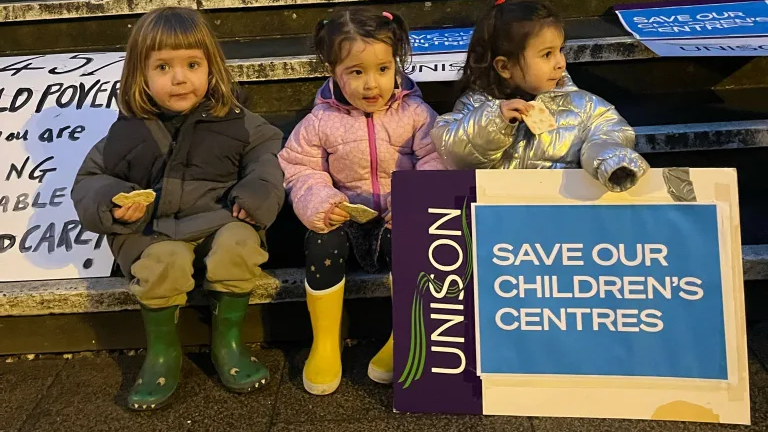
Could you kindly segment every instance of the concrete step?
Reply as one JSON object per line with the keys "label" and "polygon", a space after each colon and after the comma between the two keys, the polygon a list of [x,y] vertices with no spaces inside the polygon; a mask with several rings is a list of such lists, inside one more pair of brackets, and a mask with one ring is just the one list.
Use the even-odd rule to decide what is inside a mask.
{"label": "concrete step", "polygon": [[[764,223],[768,208],[768,202],[764,198],[768,192],[768,185],[765,181],[765,162],[768,158],[768,119],[756,121],[669,125],[636,128],[638,149],[654,167],[721,167],[736,168],[738,172],[742,238],[743,244],[768,244],[768,226]],[[303,256],[296,251],[302,251],[306,229],[295,215],[288,202],[282,210],[275,223],[267,233],[271,259],[268,263],[270,269],[298,267],[303,266]],[[268,120],[285,131],[287,137],[294,125],[302,117],[302,113],[287,113],[276,115],[264,115]]]}
{"label": "concrete step", "polygon": [[[21,55],[30,53],[79,52],[98,50],[122,50],[135,21],[153,6],[178,5],[201,8],[224,46],[228,58],[235,58],[226,46],[230,42],[238,43],[246,39],[271,39],[267,45],[274,44],[276,38],[300,39],[306,40],[318,20],[325,18],[336,8],[354,5],[369,5],[379,10],[385,9],[403,14],[411,28],[472,27],[485,6],[477,7],[481,0],[441,0],[430,2],[406,0],[384,2],[364,0],[205,0],[157,0],[61,1],[52,0],[40,2],[15,2],[4,4],[0,0],[0,53]],[[566,34],[569,39],[590,39],[629,36],[611,9],[613,1],[574,2],[569,0],[555,0],[566,20]],[[252,53],[237,58],[260,58],[274,56]],[[298,55],[291,49],[279,56]],[[304,41],[296,46],[308,46]],[[482,0],[487,5],[491,0]]]}
{"label": "concrete step", "polygon": [[[0,340],[0,356],[37,353],[67,353],[83,351],[137,349],[146,347],[141,314],[133,297],[127,290],[127,281],[122,278],[93,279],[0,284],[0,326],[4,335]],[[285,269],[268,272],[257,286],[243,329],[243,339],[247,342],[311,341],[311,326],[302,288],[303,269]],[[386,339],[391,329],[392,312],[386,275],[365,275],[357,273],[349,276],[342,325],[342,337],[354,339]],[[768,295],[768,245],[743,246],[747,316],[753,319],[768,319],[763,306]],[[186,347],[210,344],[210,316],[202,290],[192,291],[187,307],[181,309],[178,325],[181,341]]]}
{"label": "concrete step", "polygon": [[[408,0],[392,1],[388,2],[365,0],[156,0],[112,0],[104,1],[82,0],[0,0],[0,22],[8,22],[77,19],[96,17],[142,14],[156,7],[169,6],[184,6],[208,12],[237,10],[241,11],[262,8],[298,8],[319,5],[325,7],[370,5],[378,7],[408,2]],[[634,3],[634,0],[594,0],[583,2],[574,2],[570,0],[550,0],[566,18],[574,17],[608,15],[612,14],[612,6],[616,4]],[[424,3],[424,9],[447,9],[452,7],[452,0],[437,0],[428,2],[409,0],[414,3]],[[475,6],[484,2],[483,7],[476,7],[473,9],[481,9],[490,4],[490,0],[474,0]],[[660,0],[648,0],[645,2],[662,1]]]}
{"label": "concrete step", "polygon": [[[104,312],[110,312],[126,310],[139,310],[139,305],[134,296],[129,290],[129,281],[121,276],[120,277],[97,278],[0,283],[0,316],[24,316]],[[250,304],[258,304],[302,301],[305,297],[304,268],[266,270],[259,279],[251,295]],[[390,293],[387,274],[370,275],[363,273],[355,273],[349,277],[344,296],[349,299],[364,298],[389,297]],[[190,295],[188,306],[199,306],[208,304],[202,290],[196,289]]]}
{"label": "concrete step", "polygon": [[[136,17],[108,17],[97,20],[55,21],[0,23],[0,53],[17,55],[65,52],[113,51],[123,51]],[[290,32],[282,33],[259,34],[252,31],[229,37],[216,32],[225,54],[229,58],[255,58],[312,54],[310,44],[315,22],[304,28],[296,27]],[[599,17],[584,17],[567,20],[565,30],[568,39],[592,39],[622,37],[631,37],[618,21]],[[409,19],[410,29],[459,28],[472,28],[475,22],[464,20],[460,22],[419,20],[415,21]],[[328,15],[325,9],[318,19]],[[222,20],[213,20],[214,27]],[[56,35],[56,39],[51,39],[52,35]]]}
{"label": "concrete step", "polygon": [[[608,76],[595,75],[603,70],[593,67],[585,68],[586,65],[605,65],[609,63],[578,63],[569,65],[569,71],[580,88],[594,93],[611,102],[633,127],[699,123],[768,120],[768,104],[761,103],[768,98],[768,87],[750,85],[716,88],[706,87],[712,84],[713,78],[700,78],[701,86],[677,89],[671,87],[655,91],[653,86],[621,82],[621,75],[633,70],[633,66],[627,64],[623,72],[615,70]],[[325,78],[284,81],[243,82],[241,86],[246,95],[246,106],[253,111],[274,119],[278,124],[293,121],[297,122],[312,109],[316,92],[325,80]],[[440,114],[451,110],[460,93],[455,82],[422,82],[418,84],[425,100]],[[662,69],[654,79],[660,86],[668,75],[681,75],[684,66]],[[719,78],[727,80],[727,76]]]}
{"label": "concrete step", "polygon": [[[569,70],[579,86],[611,101],[634,126],[756,120],[768,118],[768,106],[757,102],[767,93],[764,77],[768,71],[768,59],[736,57],[726,58],[658,58],[648,49],[628,35],[619,24],[607,22],[604,16],[568,19],[569,40],[566,50],[569,62]],[[278,37],[225,39],[222,43],[230,62],[230,67],[247,92],[253,95],[249,101],[249,108],[260,113],[282,115],[289,112],[302,116],[311,108],[315,93],[324,80],[324,71],[315,60],[306,33]],[[110,45],[107,36],[100,30],[94,29],[93,38],[87,34],[94,21],[86,20],[81,23],[84,27],[76,32],[56,31],[57,38],[44,37],[42,52],[58,51],[56,44],[63,43],[68,51],[78,48],[66,44],[65,39],[71,36],[78,41],[97,41],[113,51],[121,46]],[[421,84],[425,100],[439,112],[448,112],[459,95],[454,82],[430,82]],[[41,34],[33,26],[23,25],[12,29],[3,37],[5,26],[0,23],[0,52],[11,50],[17,55],[26,43]],[[431,67],[422,63],[429,57],[414,56],[420,68]],[[456,53],[457,61],[450,67],[460,68],[464,55]],[[404,2],[409,8],[418,3]],[[125,43],[126,34],[117,44]]]}
{"label": "concrete step", "polygon": [[[109,312],[139,309],[139,305],[128,289],[128,281],[124,278],[93,278],[83,279],[0,283],[0,316],[27,316],[57,314],[71,314],[101,312]],[[301,301],[305,298],[303,268],[294,268],[265,271],[255,287],[250,300],[251,304],[258,304]],[[387,274],[374,274],[355,273],[349,276],[344,296],[349,299],[364,298],[390,297],[390,291]],[[751,245],[742,247],[745,281],[768,279],[768,245]],[[199,290],[195,290],[190,298],[189,305],[194,306],[204,305],[206,301]]]}
{"label": "concrete step", "polygon": [[[253,41],[238,41],[222,44],[229,59],[228,64],[236,80],[243,82],[270,81],[315,78],[327,76],[324,69],[309,48],[309,42],[305,37],[286,39],[277,40],[273,39]],[[635,39],[629,36],[611,37],[569,40],[566,44],[566,55],[568,63],[598,62],[636,60],[654,58],[655,54]],[[445,57],[436,55],[414,55],[414,67],[426,68],[431,67],[430,60]],[[244,57],[282,48],[290,55],[272,57]],[[457,59],[452,66],[455,70],[459,70],[465,61],[463,53],[456,55]]]}
{"label": "concrete step", "polygon": [[[379,10],[387,9],[402,15],[412,28],[455,26],[472,26],[483,8],[477,8],[478,0],[401,1],[377,2],[364,0],[340,1],[316,0],[312,1],[270,0],[261,1],[213,0],[216,5],[233,5],[245,3],[245,7],[217,8],[205,11],[205,15],[218,37],[222,40],[262,37],[294,36],[310,34],[318,21],[328,17],[334,9],[356,4],[374,6]],[[0,16],[7,15],[10,19],[0,22],[0,52],[26,52],[40,50],[62,49],[68,51],[81,50],[86,47],[98,47],[119,46],[126,43],[133,24],[140,16],[136,12],[145,10],[155,4],[177,3],[184,4],[194,0],[166,0],[159,2],[124,0],[114,0],[97,4],[85,1],[48,3],[30,6],[30,11],[11,14],[0,11]],[[99,5],[121,3],[121,7],[114,6],[115,11],[126,9],[132,4],[141,6],[126,14],[89,14],[91,10],[98,11]],[[50,17],[55,13],[67,16],[71,19],[41,19],[42,15]],[[11,11],[22,8],[13,4],[4,6]],[[52,12],[41,15],[38,11],[48,7]]]}
{"label": "concrete step", "polygon": [[644,153],[703,150],[751,148],[752,147],[768,147],[768,120],[757,120],[753,121],[741,121],[672,125],[636,127],[636,148],[639,152]]}

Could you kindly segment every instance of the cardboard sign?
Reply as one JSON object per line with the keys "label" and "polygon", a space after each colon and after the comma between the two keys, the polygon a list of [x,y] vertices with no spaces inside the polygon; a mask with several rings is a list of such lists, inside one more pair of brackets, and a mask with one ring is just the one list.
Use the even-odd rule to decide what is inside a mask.
{"label": "cardboard sign", "polygon": [[424,54],[467,52],[474,28],[450,28],[452,29],[428,30],[419,30],[411,31],[409,35],[409,39],[411,43],[413,54],[417,55]]}
{"label": "cardboard sign", "polygon": [[457,28],[453,29],[429,30],[412,31],[409,36],[412,47],[413,55],[412,62],[405,72],[418,82],[454,81],[460,78],[466,58],[466,53],[473,33],[473,28]]}
{"label": "cardboard sign", "polygon": [[476,282],[478,344],[480,348],[478,373],[483,374],[535,374],[601,376],[637,376],[728,380],[718,238],[717,208],[715,204],[626,204],[608,205],[494,205],[476,204],[474,208],[476,256]]}
{"label": "cardboard sign", "polygon": [[104,136],[117,116],[117,98],[124,54],[120,53],[89,53],[0,58],[0,193],[0,281],[58,279],[109,276],[113,263],[113,258],[104,238],[82,229],[70,197],[75,175],[88,151]]}
{"label": "cardboard sign", "polygon": [[750,420],[740,234],[735,171],[728,169],[653,169],[630,192],[610,193],[582,170],[497,170],[425,172],[395,172],[393,179],[393,205],[408,223],[393,231],[393,299],[395,355],[395,410],[409,412],[679,420],[747,424]]}
{"label": "cardboard sign", "polygon": [[624,27],[636,38],[660,56],[761,56],[768,52],[768,2],[761,0],[710,0],[700,1],[655,2],[650,4],[616,5],[615,9]]}

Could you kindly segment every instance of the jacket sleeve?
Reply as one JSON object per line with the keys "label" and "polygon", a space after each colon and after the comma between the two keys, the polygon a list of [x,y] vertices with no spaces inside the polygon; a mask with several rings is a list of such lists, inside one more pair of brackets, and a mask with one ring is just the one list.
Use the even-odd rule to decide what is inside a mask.
{"label": "jacket sleeve", "polygon": [[446,168],[442,161],[430,136],[430,133],[434,126],[437,115],[435,111],[427,104],[423,101],[419,101],[415,108],[415,120],[416,126],[413,138],[413,150],[416,161],[415,166],[416,170],[445,170]]}
{"label": "jacket sleeve", "polygon": [[333,186],[333,182],[329,173],[328,154],[322,146],[318,127],[320,120],[311,112],[296,127],[289,138],[284,148],[278,155],[281,167],[285,173],[285,185],[297,216],[310,230],[321,233],[331,231],[327,219],[330,209],[343,202],[348,202],[348,198]]}
{"label": "jacket sleeve", "polygon": [[591,110],[588,117],[587,127],[583,132],[584,140],[581,151],[581,166],[593,177],[600,181],[610,192],[623,192],[633,187],[649,168],[647,161],[638,153],[634,150],[635,142],[635,135],[634,131],[614,107],[604,100],[592,94],[593,102],[587,105]]}
{"label": "jacket sleeve", "polygon": [[457,102],[452,112],[438,117],[431,133],[431,137],[436,146],[438,152],[447,166],[453,169],[477,169],[490,168],[497,164],[501,159],[505,150],[512,144],[512,140],[517,124],[511,124],[503,117],[500,107],[501,101],[491,99],[477,95],[468,94],[461,97]]}
{"label": "jacket sleeve", "polygon": [[232,189],[230,193],[230,205],[238,204],[242,208],[256,221],[256,225],[261,229],[265,229],[273,223],[284,203],[285,193],[283,186],[284,176],[277,159],[277,155],[281,148],[283,135],[281,131],[256,114],[246,110],[245,123],[249,136],[249,143],[246,147],[240,163],[239,181]]}
{"label": "jacket sleeve", "polygon": [[80,222],[85,229],[94,233],[110,235],[117,234],[131,234],[141,232],[149,221],[153,212],[154,203],[148,206],[143,217],[134,223],[128,224],[120,223],[113,218],[111,211],[115,206],[112,202],[112,198],[119,193],[126,193],[141,189],[138,185],[124,181],[115,177],[108,175],[104,166],[103,155],[106,137],[95,145],[89,152],[77,173],[71,192],[71,197]]}

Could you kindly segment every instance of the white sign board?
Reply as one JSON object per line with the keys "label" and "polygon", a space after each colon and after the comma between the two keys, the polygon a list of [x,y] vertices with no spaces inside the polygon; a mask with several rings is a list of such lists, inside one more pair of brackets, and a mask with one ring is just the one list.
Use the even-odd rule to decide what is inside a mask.
{"label": "white sign board", "polygon": [[96,142],[105,136],[118,114],[117,98],[124,53],[90,53],[0,58],[0,281],[9,281],[97,277],[110,275],[114,260],[104,236],[82,230],[70,197],[72,184],[83,159]]}
{"label": "white sign board", "polygon": [[409,36],[413,51],[412,62],[406,71],[415,82],[457,81],[461,76],[467,54],[466,53],[473,32],[473,28],[453,28],[455,29],[423,30],[412,31]]}
{"label": "white sign board", "polygon": [[660,56],[765,56],[768,51],[768,3],[764,0],[712,0],[695,2],[683,0],[640,4],[616,5],[615,10],[625,28],[636,38]]}
{"label": "white sign board", "polygon": [[453,81],[460,79],[461,77],[466,58],[466,53],[442,53],[440,54],[414,55],[412,60],[405,72],[416,82],[430,82]]}
{"label": "white sign board", "polygon": [[643,40],[642,42],[659,56],[738,56],[765,56],[768,51],[768,37],[734,38],[685,39]]}

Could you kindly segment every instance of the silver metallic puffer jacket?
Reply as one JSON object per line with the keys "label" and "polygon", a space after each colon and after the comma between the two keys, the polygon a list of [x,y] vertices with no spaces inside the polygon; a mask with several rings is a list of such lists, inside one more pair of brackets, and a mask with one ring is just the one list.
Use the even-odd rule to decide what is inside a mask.
{"label": "silver metallic puffer jacket", "polygon": [[[566,72],[554,90],[539,95],[535,98],[547,107],[557,123],[557,129],[535,136],[524,123],[510,124],[503,117],[500,108],[501,101],[479,92],[466,92],[456,103],[453,112],[438,117],[430,136],[446,165],[453,169],[563,169],[583,167],[590,175],[600,181],[609,191],[620,192],[631,189],[649,168],[645,159],[634,150],[635,135],[633,130],[611,104],[597,96],[576,87],[568,74]],[[619,168],[625,168],[611,178],[612,174]]]}

